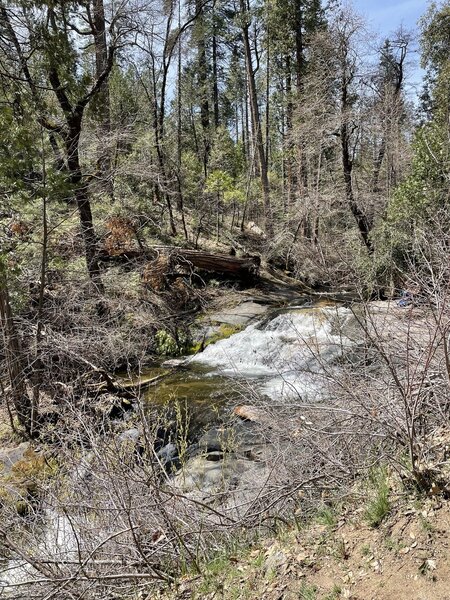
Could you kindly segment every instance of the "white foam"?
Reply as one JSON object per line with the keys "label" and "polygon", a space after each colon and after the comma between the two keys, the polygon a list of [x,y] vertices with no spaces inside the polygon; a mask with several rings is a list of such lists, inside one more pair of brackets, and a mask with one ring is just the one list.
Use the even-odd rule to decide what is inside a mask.
{"label": "white foam", "polygon": [[[45,509],[42,516],[41,535],[37,529],[35,538],[39,540],[36,549],[30,551],[36,558],[41,557],[51,558],[57,560],[75,560],[78,556],[77,536],[73,530],[74,523],[69,520],[65,515],[60,515],[49,509]],[[13,586],[28,580],[38,579],[42,576],[30,563],[18,559],[5,561],[2,566],[0,562],[0,596],[13,591]]]}
{"label": "white foam", "polygon": [[342,332],[352,316],[351,310],[341,307],[305,309],[281,314],[265,324],[261,322],[250,326],[240,332],[209,346],[201,353],[195,356],[191,361],[215,368],[220,374],[244,377],[264,377],[265,381],[261,384],[260,389],[272,397],[279,395],[302,395],[307,392],[318,391],[320,375],[323,374],[323,368],[345,352],[354,343]]}

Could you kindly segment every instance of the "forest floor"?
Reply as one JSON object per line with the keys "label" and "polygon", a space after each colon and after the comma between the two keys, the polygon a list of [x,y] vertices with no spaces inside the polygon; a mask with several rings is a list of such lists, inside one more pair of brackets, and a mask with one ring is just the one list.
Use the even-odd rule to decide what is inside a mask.
{"label": "forest floor", "polygon": [[323,506],[307,524],[284,527],[274,535],[265,536],[250,547],[243,549],[235,548],[205,565],[201,575],[186,576],[179,581],[176,589],[163,597],[172,600],[213,600],[217,599],[242,600],[336,600],[341,598],[359,600],[449,600],[450,552],[450,502],[436,497],[405,496],[391,491],[389,511],[378,528],[367,524],[367,499],[346,498],[345,505],[338,508]]}

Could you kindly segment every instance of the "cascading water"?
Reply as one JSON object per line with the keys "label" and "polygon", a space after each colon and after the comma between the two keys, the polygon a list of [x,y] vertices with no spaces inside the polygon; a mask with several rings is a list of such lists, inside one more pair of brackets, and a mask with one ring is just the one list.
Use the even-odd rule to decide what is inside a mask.
{"label": "cascading water", "polygon": [[205,365],[213,368],[215,372],[224,375],[260,379],[256,384],[259,390],[274,399],[283,397],[318,393],[324,369],[353,345],[351,333],[354,318],[351,310],[343,307],[327,307],[325,308],[306,308],[279,314],[270,321],[264,321],[248,326],[245,330],[209,346],[201,353],[192,358],[191,362]]}
{"label": "cascading water", "polygon": [[[223,376],[236,377],[240,380],[248,380],[253,389],[268,396],[277,402],[300,396],[304,399],[311,396],[317,398],[324,395],[323,386],[324,376],[336,360],[350,350],[360,335],[351,310],[340,306],[291,309],[251,325],[242,331],[207,347],[204,351],[186,361],[185,367],[190,364],[208,367],[204,374],[197,373],[194,381],[198,385],[198,379],[215,377],[218,390],[211,389],[207,401],[224,385]],[[66,515],[47,510],[41,516],[40,551],[64,561],[76,558],[78,543],[73,527],[73,518],[70,522]],[[40,574],[27,561],[5,560],[0,566],[0,594],[7,594],[13,586]],[[190,373],[182,370],[178,375],[184,386],[179,393],[198,400],[198,389],[193,389],[190,397],[185,389],[189,384],[189,375],[194,375],[198,368]],[[252,468],[261,467],[259,463],[248,463]],[[170,389],[175,393],[177,389],[176,382]]]}
{"label": "cascading water", "polygon": [[[58,514],[50,509],[44,509],[40,517],[40,525],[35,524],[34,535],[40,539],[39,544],[38,552],[45,555],[55,557],[62,561],[76,560],[77,556],[78,546],[77,537],[75,533],[76,524],[73,518],[69,519],[66,515]],[[31,578],[38,578],[44,575],[32,565],[30,560],[16,560],[7,560],[2,566],[0,561],[0,596],[13,591],[14,587]]]}

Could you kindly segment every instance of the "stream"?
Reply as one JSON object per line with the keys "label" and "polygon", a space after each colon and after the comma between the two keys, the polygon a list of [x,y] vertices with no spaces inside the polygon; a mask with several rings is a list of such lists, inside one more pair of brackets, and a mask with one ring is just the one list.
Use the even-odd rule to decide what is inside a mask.
{"label": "stream", "polygon": [[[213,425],[221,411],[230,414],[237,405],[251,405],[254,397],[262,397],[268,403],[280,404],[301,398],[303,402],[315,400],[326,401],[324,373],[358,342],[358,326],[351,310],[343,306],[324,303],[313,306],[306,298],[304,303],[283,308],[270,309],[249,322],[243,330],[208,346],[195,356],[187,357],[180,368],[144,393],[145,400],[153,406],[176,400],[188,406],[197,431],[197,441],[182,474],[172,471],[172,485],[189,494],[199,494],[201,498],[216,491],[218,482],[238,474],[244,483],[235,485],[239,499],[248,498],[248,489],[254,486],[254,480],[247,474],[257,471],[260,477],[264,476],[264,443],[251,428],[252,424],[238,419],[233,431],[238,450],[227,461],[223,461],[220,427]],[[46,524],[42,531],[42,548],[48,548],[48,554],[67,558],[77,549],[72,527],[66,516],[49,512],[42,517]],[[0,592],[9,590],[7,585],[30,577],[32,569],[15,561],[7,561],[0,570]],[[251,454],[259,457],[257,461],[248,458]]]}
{"label": "stream", "polygon": [[295,306],[271,312],[266,318],[249,325],[244,330],[214,344],[208,347],[189,361],[190,365],[202,365],[211,369],[207,376],[222,376],[236,378],[252,384],[257,391],[278,402],[288,398],[300,397],[304,400],[313,395],[320,395],[321,381],[324,365],[329,365],[353,345],[357,332],[352,311],[342,306],[312,306],[308,304],[304,306]]}

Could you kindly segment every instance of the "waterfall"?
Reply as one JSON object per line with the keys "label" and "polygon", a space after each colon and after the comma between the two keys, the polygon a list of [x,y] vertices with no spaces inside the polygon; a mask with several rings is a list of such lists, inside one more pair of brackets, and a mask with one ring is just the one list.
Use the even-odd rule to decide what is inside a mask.
{"label": "waterfall", "polygon": [[280,396],[292,396],[315,392],[319,394],[320,381],[324,373],[324,367],[331,365],[335,359],[343,355],[354,343],[351,333],[354,318],[351,310],[343,307],[328,307],[324,308],[306,308],[279,314],[270,321],[261,321],[248,327],[244,330],[207,347],[203,352],[193,357],[192,362],[212,367],[215,373],[247,379],[252,378],[261,380],[258,387],[264,393],[275,399]]}

